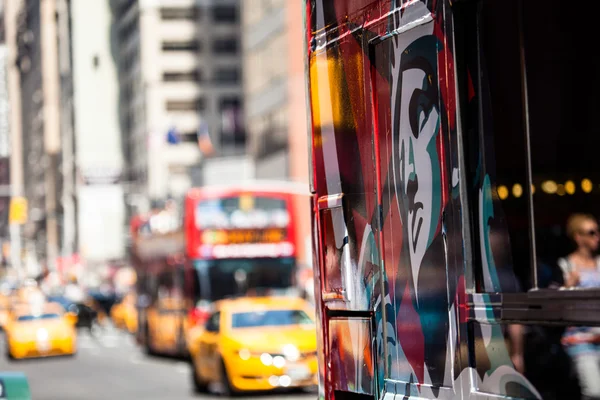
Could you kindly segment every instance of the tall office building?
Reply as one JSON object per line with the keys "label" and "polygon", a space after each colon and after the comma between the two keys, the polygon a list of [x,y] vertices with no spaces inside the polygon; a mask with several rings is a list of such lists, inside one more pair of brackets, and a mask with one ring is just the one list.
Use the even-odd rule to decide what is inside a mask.
{"label": "tall office building", "polygon": [[109,0],[69,0],[70,25],[62,28],[70,31],[70,46],[64,48],[62,70],[65,77],[64,90],[64,110],[62,115],[67,129],[70,116],[74,135],[74,142],[64,143],[63,152],[69,151],[76,161],[75,185],[76,189],[77,239],[79,252],[90,268],[123,259],[126,255],[125,250],[126,221],[124,191],[124,172],[125,168],[119,110],[118,39],[113,22],[113,14]]}
{"label": "tall office building", "polygon": [[6,41],[6,35],[4,14],[5,9],[0,2],[0,240],[3,244],[8,238],[9,231],[8,226],[8,213],[10,198],[10,161],[9,154],[10,156],[9,104],[8,76],[8,51]]}
{"label": "tall office building", "polygon": [[62,161],[60,134],[60,103],[58,61],[57,0],[24,0],[17,17],[16,62],[19,68],[22,148],[24,182],[23,193],[29,203],[29,219],[24,230],[25,248],[41,262],[46,262],[52,268],[59,253],[60,244],[60,229],[59,222],[62,212],[59,200],[61,195],[62,177],[58,170]]}
{"label": "tall office building", "polygon": [[132,212],[149,208],[152,204],[170,197],[179,198],[193,185],[202,185],[202,160],[209,155],[234,155],[245,151],[245,134],[241,120],[241,65],[239,0],[120,0],[115,2],[113,13],[118,37],[121,125],[124,136],[123,146],[129,163],[127,174],[129,184],[127,199]]}
{"label": "tall office building", "polygon": [[[245,124],[248,131],[248,152],[253,159],[256,177],[260,179],[281,179],[304,183],[308,193],[308,156],[305,69],[305,49],[303,25],[303,2],[283,0],[258,0],[242,2],[242,28],[243,50]],[[307,203],[300,203],[295,205],[300,216],[297,234],[304,238],[303,259],[308,266],[312,257],[310,253],[310,211]]]}

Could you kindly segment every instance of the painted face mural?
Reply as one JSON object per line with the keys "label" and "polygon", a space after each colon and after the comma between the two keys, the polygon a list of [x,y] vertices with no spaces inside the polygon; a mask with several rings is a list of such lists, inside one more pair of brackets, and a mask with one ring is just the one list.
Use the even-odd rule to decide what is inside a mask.
{"label": "painted face mural", "polygon": [[440,168],[436,142],[440,126],[436,65],[436,38],[427,33],[433,24],[414,33],[424,35],[414,41],[406,48],[402,48],[403,41],[397,40],[394,50],[395,64],[393,72],[392,104],[393,108],[392,129],[398,145],[394,155],[398,157],[395,163],[396,180],[395,184],[400,214],[408,237],[408,246],[413,282],[416,289],[420,269],[426,252],[433,240],[440,219],[441,203]]}

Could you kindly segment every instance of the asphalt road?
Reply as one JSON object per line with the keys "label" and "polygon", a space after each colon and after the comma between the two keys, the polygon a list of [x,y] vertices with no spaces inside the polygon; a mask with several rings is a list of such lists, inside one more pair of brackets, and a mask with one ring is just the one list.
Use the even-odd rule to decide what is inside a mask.
{"label": "asphalt road", "polygon": [[[132,337],[113,328],[109,328],[93,337],[86,332],[80,332],[78,339],[79,353],[73,358],[51,358],[11,362],[7,360],[3,350],[5,348],[3,334],[0,339],[0,371],[21,371],[27,375],[34,400],[160,400],[217,399],[223,397],[195,395],[192,391],[189,365],[183,361],[166,358],[149,358],[136,346]],[[310,393],[294,393],[288,394],[276,393],[241,397],[256,400],[272,400],[283,399],[288,400],[315,399],[317,395]]]}

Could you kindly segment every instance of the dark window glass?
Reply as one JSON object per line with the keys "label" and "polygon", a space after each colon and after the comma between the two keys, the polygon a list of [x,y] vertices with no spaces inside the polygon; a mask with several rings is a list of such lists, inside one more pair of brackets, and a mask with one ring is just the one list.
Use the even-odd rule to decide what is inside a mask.
{"label": "dark window glass", "polygon": [[234,38],[226,38],[224,39],[216,39],[213,43],[213,52],[217,54],[232,54],[238,52],[238,41]]}
{"label": "dark window glass", "polygon": [[205,105],[204,99],[197,99],[195,100],[171,100],[166,102],[166,107],[167,111],[199,111],[204,109]]}
{"label": "dark window glass", "polygon": [[196,132],[187,132],[182,134],[181,134],[180,138],[182,142],[187,143],[195,143],[199,140],[198,139]]}
{"label": "dark window glass", "polygon": [[[555,272],[557,260],[569,255],[578,248],[584,252],[591,251],[594,255],[598,254],[599,236],[597,230],[597,220],[600,216],[600,170],[597,163],[600,137],[597,133],[597,111],[600,104],[596,89],[600,89],[600,79],[594,74],[587,75],[587,71],[597,71],[600,66],[600,59],[590,54],[589,49],[581,39],[593,37],[597,28],[592,24],[584,24],[578,21],[578,11],[572,7],[563,8],[549,6],[540,0],[523,1],[523,27],[530,134],[530,148],[532,181],[536,188],[533,199],[538,281],[538,287],[569,285],[573,283],[556,281]],[[600,281],[584,276],[573,287],[598,287]],[[590,215],[580,218],[568,219],[576,213]],[[521,183],[508,180],[507,186]],[[573,230],[569,235],[569,224]],[[579,270],[579,265],[571,264]]]}
{"label": "dark window glass", "polygon": [[[471,115],[468,135],[471,141],[468,168],[478,190],[471,191],[469,201],[472,206],[472,216],[478,231],[485,233],[473,235],[473,248],[479,254],[475,259],[478,290],[488,292],[515,292],[526,290],[530,285],[532,255],[529,234],[531,226],[528,214],[528,202],[525,190],[527,185],[527,159],[521,90],[521,70],[517,16],[517,2],[502,4],[498,1],[491,1],[482,8],[478,17],[481,22],[479,34],[480,52],[467,53],[470,70],[483,74],[484,79],[473,78],[479,108],[472,104],[468,111]],[[507,195],[506,190],[511,191],[514,184],[520,184],[523,190],[520,196]],[[501,9],[506,11],[506,20],[501,21],[495,14]],[[469,47],[470,51],[478,48],[475,42]]]}
{"label": "dark window glass", "polygon": [[32,321],[42,319],[56,319],[60,318],[60,315],[55,313],[46,313],[48,314],[43,314],[38,316],[34,315],[23,315],[18,317],[17,320],[20,321]]}
{"label": "dark window glass", "polygon": [[223,6],[217,6],[213,7],[212,12],[212,17],[215,22],[220,22],[235,23],[238,19],[238,15],[237,8],[234,6],[221,5]]}
{"label": "dark window glass", "polygon": [[278,326],[301,325],[312,324],[314,323],[308,315],[302,310],[274,310],[270,311],[260,311],[237,313],[232,314],[232,328],[246,328],[257,327]]}
{"label": "dark window glass", "polygon": [[220,110],[223,110],[233,108],[240,108],[241,106],[241,102],[240,98],[236,97],[225,97],[220,100]]}
{"label": "dark window glass", "polygon": [[161,19],[166,20],[196,20],[199,16],[199,9],[191,7],[193,8],[161,8],[160,12],[161,16]]}
{"label": "dark window glass", "polygon": [[[467,140],[469,174],[478,188],[469,198],[476,229],[473,248],[480,254],[475,258],[478,290],[485,292],[521,292],[532,288],[585,287],[600,287],[600,278],[572,282],[568,279],[573,269],[586,268],[576,265],[577,258],[569,258],[577,248],[584,254],[590,254],[589,263],[594,264],[600,242],[597,219],[600,215],[600,170],[594,166],[600,138],[595,132],[595,111],[600,100],[594,94],[600,80],[592,76],[583,79],[578,72],[582,64],[567,62],[587,54],[587,47],[576,38],[593,36],[593,25],[576,23],[576,11],[547,6],[539,0],[528,2],[485,1],[477,16],[479,30],[467,47],[467,62],[472,73],[475,97],[469,108]],[[600,66],[600,59],[585,57],[585,69],[592,71]],[[519,19],[519,3],[522,8],[522,23]],[[500,11],[504,18],[497,18]]]}
{"label": "dark window glass", "polygon": [[220,100],[219,107],[221,118],[221,137],[223,145],[244,146],[246,137],[243,121],[243,116],[241,102],[238,97],[225,97]]}
{"label": "dark window glass", "polygon": [[216,70],[214,77],[215,82],[222,83],[238,83],[240,80],[240,74],[238,69],[236,68],[223,67]]}
{"label": "dark window glass", "polygon": [[[196,270],[198,274],[199,290],[197,294],[198,299],[216,301],[237,294],[246,290],[251,290],[258,294],[273,294],[291,287],[293,274],[295,270],[295,258],[281,258],[277,259],[257,258],[255,259],[235,259],[204,261],[197,261]],[[236,275],[244,275],[244,282],[236,281]]]}
{"label": "dark window glass", "polygon": [[198,82],[200,79],[200,73],[197,71],[190,71],[186,72],[163,72],[163,81],[168,82]]}
{"label": "dark window glass", "polygon": [[220,312],[214,312],[209,318],[207,322],[205,327],[207,332],[215,332],[215,333],[220,331]]}
{"label": "dark window glass", "polygon": [[167,41],[162,43],[162,51],[199,51],[201,47],[200,43],[197,41]]}

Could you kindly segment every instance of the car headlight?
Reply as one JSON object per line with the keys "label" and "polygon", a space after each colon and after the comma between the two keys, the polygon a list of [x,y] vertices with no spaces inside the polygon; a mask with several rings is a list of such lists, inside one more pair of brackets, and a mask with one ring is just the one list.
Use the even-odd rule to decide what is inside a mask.
{"label": "car headlight", "polygon": [[289,361],[293,362],[297,361],[300,357],[300,353],[297,347],[291,344],[289,344],[284,346],[282,350],[283,354]]}
{"label": "car headlight", "polygon": [[241,359],[245,361],[250,359],[251,355],[250,351],[246,349],[243,349],[239,351],[238,354]]}
{"label": "car headlight", "polygon": [[38,328],[36,335],[37,339],[41,341],[45,341],[48,340],[49,336],[49,334],[47,330],[43,328],[39,329]]}
{"label": "car headlight", "polygon": [[273,361],[273,357],[268,353],[262,353],[260,357],[261,361],[264,365],[268,366],[272,365]]}
{"label": "car headlight", "polygon": [[250,359],[251,357],[255,357],[259,358],[263,365],[268,366],[274,366],[278,368],[284,367],[286,363],[286,358],[284,355],[276,354],[272,354],[268,352],[256,353],[250,351],[246,349],[242,349],[238,351],[238,355],[241,359],[245,361]]}
{"label": "car headlight", "polygon": [[278,356],[273,357],[273,361],[272,362],[274,367],[281,368],[286,364],[284,357],[278,355]]}

